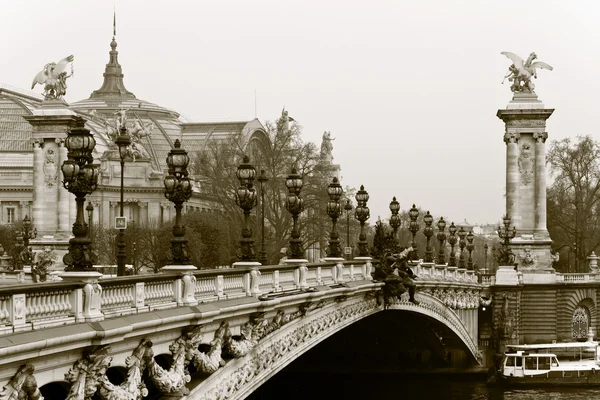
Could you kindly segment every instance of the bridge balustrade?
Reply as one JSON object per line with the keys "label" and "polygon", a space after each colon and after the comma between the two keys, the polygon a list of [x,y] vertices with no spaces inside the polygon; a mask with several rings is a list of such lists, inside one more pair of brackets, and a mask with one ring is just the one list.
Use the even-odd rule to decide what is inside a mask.
{"label": "bridge balustrade", "polygon": [[[100,321],[104,319],[160,309],[174,308],[185,303],[182,299],[185,283],[182,275],[174,273],[162,273],[153,275],[142,275],[100,279],[97,283],[81,282],[50,282],[35,284],[8,285],[0,288],[0,335],[83,322]],[[258,295],[270,292],[279,292],[357,280],[371,280],[372,263],[362,260],[311,264],[295,264],[285,265],[193,271],[190,289],[195,299],[200,303]]]}

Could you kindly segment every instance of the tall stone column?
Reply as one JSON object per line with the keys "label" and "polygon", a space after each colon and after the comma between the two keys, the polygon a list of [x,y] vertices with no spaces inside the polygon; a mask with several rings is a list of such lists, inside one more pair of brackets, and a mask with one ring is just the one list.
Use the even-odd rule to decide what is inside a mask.
{"label": "tall stone column", "polygon": [[548,238],[549,234],[547,230],[547,216],[546,209],[547,205],[546,196],[546,172],[545,168],[546,158],[546,154],[545,143],[548,136],[547,132],[537,132],[532,135],[535,141],[536,167],[535,173],[536,201],[535,228],[534,233],[535,237]]}
{"label": "tall stone column", "polygon": [[523,283],[553,283],[555,278],[550,251],[552,242],[546,228],[546,186],[545,141],[547,137],[546,122],[555,110],[545,108],[543,103],[537,99],[536,94],[515,94],[512,100],[505,109],[498,110],[497,116],[505,122],[505,133],[504,138],[507,145],[506,210],[517,230],[515,238],[511,240],[510,247],[515,256],[518,271],[523,273]]}
{"label": "tall stone column", "polygon": [[42,189],[44,186],[44,177],[43,168],[44,162],[43,147],[43,139],[36,139],[38,138],[32,140],[33,148],[33,188],[34,186],[33,196],[32,225],[37,229],[40,234],[45,231],[43,216],[44,208],[44,193]]}
{"label": "tall stone column", "polygon": [[520,220],[518,210],[519,194],[518,190],[519,184],[519,178],[518,157],[519,153],[518,146],[518,141],[520,137],[520,134],[515,132],[508,132],[503,136],[507,147],[506,152],[506,213],[512,218],[512,222],[519,230],[520,226]]}
{"label": "tall stone column", "polygon": [[70,237],[70,202],[72,194],[67,191],[62,184],[64,178],[60,167],[67,158],[68,149],[65,146],[65,140],[61,138],[54,139],[58,146],[58,186],[58,222],[57,237],[66,238]]}

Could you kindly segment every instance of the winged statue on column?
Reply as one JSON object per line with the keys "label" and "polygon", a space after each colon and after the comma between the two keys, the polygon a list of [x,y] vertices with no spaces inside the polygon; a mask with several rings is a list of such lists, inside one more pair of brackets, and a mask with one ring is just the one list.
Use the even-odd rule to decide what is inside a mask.
{"label": "winged statue on column", "polygon": [[501,52],[501,54],[509,58],[513,63],[509,68],[507,73],[502,83],[508,78],[509,82],[512,82],[511,89],[512,93],[534,93],[535,84],[532,81],[532,77],[537,79],[537,69],[546,69],[552,71],[553,67],[544,62],[536,61],[537,55],[533,51],[525,61],[515,54],[508,52]]}
{"label": "winged statue on column", "polygon": [[[53,62],[46,64],[42,70],[36,75],[33,81],[31,89],[33,89],[36,84],[44,85],[44,92],[45,100],[60,100],[66,93],[66,79],[73,75],[73,64],[74,56],[70,54],[69,56],[61,60],[57,63]],[[70,65],[70,72],[68,70]]]}

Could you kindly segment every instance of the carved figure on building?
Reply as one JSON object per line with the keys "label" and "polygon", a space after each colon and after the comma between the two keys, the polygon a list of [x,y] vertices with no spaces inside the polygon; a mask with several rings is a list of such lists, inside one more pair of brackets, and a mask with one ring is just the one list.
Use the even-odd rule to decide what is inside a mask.
{"label": "carved figure on building", "polygon": [[551,262],[553,264],[558,263],[558,262],[560,258],[560,254],[557,250],[556,252],[550,254]]}
{"label": "carved figure on building", "polygon": [[10,380],[0,393],[0,400],[44,400],[44,399],[39,390],[36,379],[33,374],[35,370],[34,366],[30,364],[24,364],[18,368],[17,372]]}
{"label": "carved figure on building", "polygon": [[523,266],[530,267],[534,266],[537,262],[538,258],[537,259],[537,255],[531,253],[530,249],[525,249],[524,253],[523,253],[519,255],[521,263]]}
{"label": "carved figure on building", "polygon": [[333,149],[333,145],[332,141],[336,138],[332,138],[330,132],[327,131],[323,133],[321,145],[321,150],[320,154],[322,159],[327,160],[331,162],[333,158],[332,153]]}
{"label": "carved figure on building", "polygon": [[104,133],[114,142],[119,135],[122,127],[126,128],[131,141],[130,145],[127,148],[127,154],[133,158],[134,163],[137,158],[150,158],[150,155],[141,142],[143,138],[150,137],[155,127],[153,122],[144,123],[139,116],[134,112],[136,119],[130,122],[129,121],[127,115],[127,110],[121,109],[114,114],[117,116],[113,119],[108,119],[104,120]]}
{"label": "carved figure on building", "polygon": [[[73,66],[74,55],[69,55],[69,56],[61,60],[57,63],[52,62],[45,65],[43,69],[36,75],[33,81],[31,89],[33,89],[36,84],[44,85],[44,92],[45,100],[60,100],[66,93],[67,86],[66,79],[72,76],[74,71]],[[70,67],[70,73],[67,72],[69,65]]]}
{"label": "carved figure on building", "polygon": [[537,69],[546,69],[552,71],[553,67],[543,62],[539,61],[533,62],[538,57],[533,51],[524,63],[520,57],[513,53],[507,52],[502,52],[501,54],[509,58],[513,63],[509,68],[502,82],[507,79],[512,82],[511,89],[512,93],[534,93],[535,86],[531,78],[537,78]]}
{"label": "carved figure on building", "polygon": [[58,167],[57,166],[56,153],[54,149],[48,148],[45,153],[45,158],[43,168],[45,178],[45,182],[48,187],[52,187],[55,183],[57,179],[57,171]]}
{"label": "carved figure on building", "polygon": [[518,162],[519,171],[521,175],[521,181],[524,185],[528,185],[532,181],[533,175],[533,161],[531,157],[531,148],[529,144],[522,144]]}
{"label": "carved figure on building", "polygon": [[515,310],[510,311],[510,300],[508,294],[504,293],[502,296],[502,304],[499,317],[498,326],[498,333],[500,339],[508,339],[516,337],[516,331],[515,327],[516,323],[516,314]]}

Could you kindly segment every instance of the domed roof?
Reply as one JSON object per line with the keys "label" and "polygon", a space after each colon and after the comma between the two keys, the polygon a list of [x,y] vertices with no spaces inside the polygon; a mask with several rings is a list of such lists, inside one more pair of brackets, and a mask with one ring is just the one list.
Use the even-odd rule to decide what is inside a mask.
{"label": "domed roof", "polygon": [[155,128],[150,136],[141,139],[140,143],[149,155],[157,169],[161,170],[166,169],[166,158],[176,139],[180,138],[181,132],[180,124],[187,121],[178,113],[172,110],[138,98],[133,93],[126,89],[123,80],[122,68],[118,61],[117,44],[114,35],[111,44],[111,49],[109,53],[109,63],[105,66],[104,79],[102,86],[91,94],[89,98],[69,104],[70,108],[83,114],[93,127],[94,132],[101,136],[105,145],[113,146],[112,140],[107,136],[108,125],[112,125],[120,110],[126,110],[128,120],[139,122],[143,126],[153,125]]}

